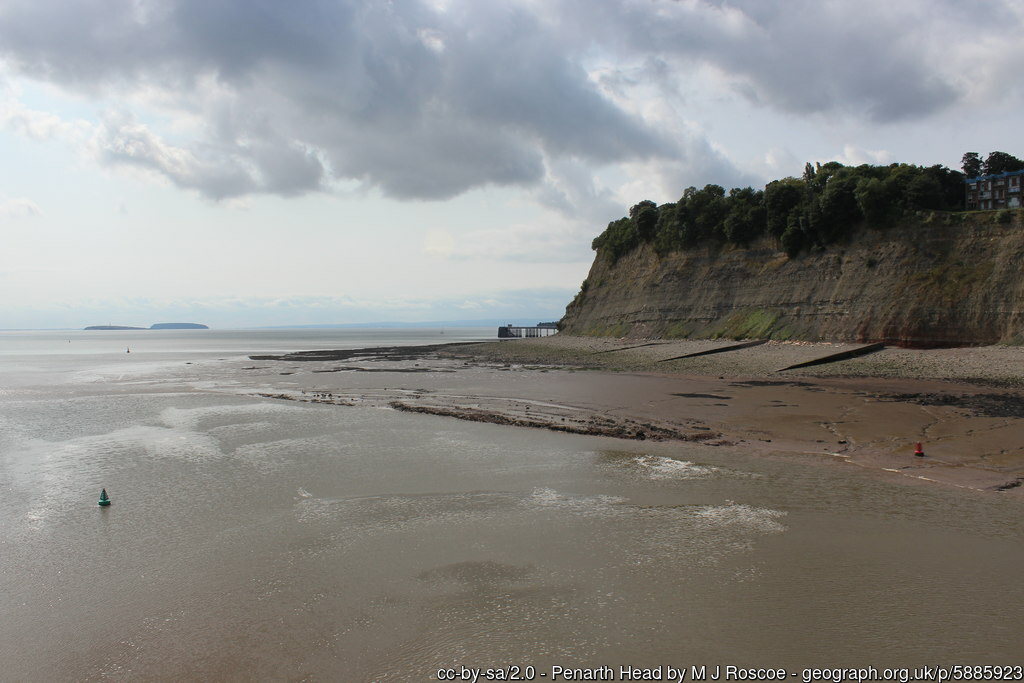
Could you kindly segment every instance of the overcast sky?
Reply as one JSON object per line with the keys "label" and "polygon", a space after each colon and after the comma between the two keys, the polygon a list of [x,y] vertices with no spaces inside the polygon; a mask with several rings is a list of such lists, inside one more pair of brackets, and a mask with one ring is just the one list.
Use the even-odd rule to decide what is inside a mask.
{"label": "overcast sky", "polygon": [[888,0],[312,0],[287,3],[276,0],[0,0],[0,328],[78,327],[101,323],[142,325],[169,320],[192,320],[220,327],[315,323],[560,316],[590,267],[592,238],[639,200],[675,201],[689,185],[747,186],[802,172],[804,162],[959,164],[964,151],[1022,153],[1024,0]]}

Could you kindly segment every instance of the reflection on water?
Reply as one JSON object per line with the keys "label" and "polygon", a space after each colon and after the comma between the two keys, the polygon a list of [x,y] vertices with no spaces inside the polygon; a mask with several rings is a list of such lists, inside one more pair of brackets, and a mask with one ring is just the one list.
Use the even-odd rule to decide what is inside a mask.
{"label": "reflection on water", "polygon": [[[349,680],[429,680],[438,667],[635,665],[908,666],[941,663],[1019,663],[1023,549],[1019,503],[999,496],[900,486],[857,470],[752,459],[737,451],[685,444],[643,444],[505,428],[395,412],[231,397],[167,385],[167,377],[148,384],[105,383],[72,390],[26,387],[0,395],[0,475],[5,485],[0,536],[0,654],[5,676],[15,680],[226,678]],[[104,485],[115,503],[106,510],[95,505]]]}

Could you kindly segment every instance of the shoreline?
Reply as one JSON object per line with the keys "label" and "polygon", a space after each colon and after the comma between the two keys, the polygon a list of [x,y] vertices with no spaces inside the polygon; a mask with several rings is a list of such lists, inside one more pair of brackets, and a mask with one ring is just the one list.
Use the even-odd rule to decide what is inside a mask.
{"label": "shoreline", "polygon": [[[830,364],[785,371],[780,368],[860,346],[853,344],[768,343],[730,352],[679,359],[674,357],[736,342],[590,339],[554,336],[536,339],[253,356],[249,372],[276,371],[276,377],[265,376],[261,397],[348,406],[365,405],[505,425],[636,440],[679,441],[707,447],[730,447],[770,457],[803,458],[847,464],[916,480],[1024,498],[1024,381],[1018,371],[1024,367],[1024,348],[1004,347],[928,350],[891,349]],[[925,457],[914,456],[915,443],[923,442]]]}

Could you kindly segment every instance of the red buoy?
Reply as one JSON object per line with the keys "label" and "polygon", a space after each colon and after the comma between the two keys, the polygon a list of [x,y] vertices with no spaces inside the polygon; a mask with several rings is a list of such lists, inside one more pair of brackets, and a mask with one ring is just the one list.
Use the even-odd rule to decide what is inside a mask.
{"label": "red buoy", "polygon": [[916,448],[914,454],[914,455],[918,457],[924,457],[924,453],[922,449],[922,444],[923,443],[919,442],[916,444]]}

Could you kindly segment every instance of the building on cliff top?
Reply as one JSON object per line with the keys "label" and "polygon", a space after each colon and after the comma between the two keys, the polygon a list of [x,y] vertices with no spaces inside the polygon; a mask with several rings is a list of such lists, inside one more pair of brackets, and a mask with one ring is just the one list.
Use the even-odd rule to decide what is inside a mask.
{"label": "building on cliff top", "polygon": [[987,210],[1007,208],[1020,208],[1022,204],[1021,198],[1024,181],[1024,171],[1015,171],[998,174],[982,176],[965,180],[965,206],[967,210]]}

